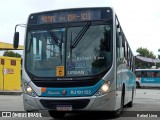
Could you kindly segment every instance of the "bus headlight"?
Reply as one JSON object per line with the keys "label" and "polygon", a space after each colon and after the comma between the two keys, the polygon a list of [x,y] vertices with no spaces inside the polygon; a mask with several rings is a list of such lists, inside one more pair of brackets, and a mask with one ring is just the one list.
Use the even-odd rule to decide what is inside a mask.
{"label": "bus headlight", "polygon": [[105,93],[109,90],[109,85],[107,84],[103,84],[102,88],[101,86],[101,91]]}
{"label": "bus headlight", "polygon": [[37,95],[31,87],[32,86],[28,86],[30,85],[26,82],[24,82],[25,93],[33,97],[36,97]]}
{"label": "bus headlight", "polygon": [[26,89],[27,92],[30,93],[33,91],[31,87],[29,85]]}
{"label": "bus headlight", "polygon": [[[96,93],[95,96],[100,96],[105,94],[109,92],[110,86],[110,84],[106,83],[104,83],[101,87]],[[109,83],[110,83],[110,82],[109,81]]]}

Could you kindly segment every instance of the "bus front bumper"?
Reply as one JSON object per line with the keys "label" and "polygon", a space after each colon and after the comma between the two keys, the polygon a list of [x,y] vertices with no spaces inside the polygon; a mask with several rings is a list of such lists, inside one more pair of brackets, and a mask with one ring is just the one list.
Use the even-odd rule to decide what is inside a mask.
{"label": "bus front bumper", "polygon": [[57,110],[57,107],[67,107],[65,106],[73,108],[70,110],[75,111],[113,111],[115,108],[115,92],[111,92],[107,94],[102,96],[96,97],[98,96],[81,97],[33,97],[26,94],[23,94],[24,109],[27,111],[47,110]]}

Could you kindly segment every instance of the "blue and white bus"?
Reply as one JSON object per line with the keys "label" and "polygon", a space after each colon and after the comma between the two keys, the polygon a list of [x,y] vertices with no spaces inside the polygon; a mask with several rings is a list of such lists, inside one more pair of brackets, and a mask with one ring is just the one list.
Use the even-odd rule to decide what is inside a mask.
{"label": "blue and white bus", "polygon": [[136,72],[136,84],[137,88],[144,87],[160,87],[160,69],[136,69],[135,74]]}
{"label": "blue and white bus", "polygon": [[[24,49],[23,68],[22,76],[24,109],[27,111],[48,110],[50,115],[55,118],[61,118],[65,116],[65,113],[73,111],[111,111],[118,117],[123,110],[124,105],[132,107],[133,100],[135,89],[134,59],[132,52],[122,29],[117,17],[113,9],[109,7],[102,7],[100,8],[85,8],[65,9],[31,14],[26,25],[26,32]],[[15,28],[14,43],[14,47],[17,48],[19,39],[19,34]]]}

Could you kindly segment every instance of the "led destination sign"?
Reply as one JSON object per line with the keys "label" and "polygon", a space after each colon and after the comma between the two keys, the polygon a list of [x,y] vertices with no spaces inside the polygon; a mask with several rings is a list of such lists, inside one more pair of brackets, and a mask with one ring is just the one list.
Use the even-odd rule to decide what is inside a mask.
{"label": "led destination sign", "polygon": [[101,18],[101,11],[99,10],[90,10],[86,11],[79,11],[65,12],[67,11],[63,12],[55,12],[48,14],[39,15],[38,18],[38,24],[52,23],[67,22],[83,21],[88,20],[97,20]]}
{"label": "led destination sign", "polygon": [[60,10],[50,11],[38,13],[34,13],[30,15],[28,22],[29,25],[44,24],[60,23],[75,22],[88,21],[92,21],[105,20],[103,21],[111,20],[113,18],[112,9],[108,7],[103,7],[105,8],[83,8]]}

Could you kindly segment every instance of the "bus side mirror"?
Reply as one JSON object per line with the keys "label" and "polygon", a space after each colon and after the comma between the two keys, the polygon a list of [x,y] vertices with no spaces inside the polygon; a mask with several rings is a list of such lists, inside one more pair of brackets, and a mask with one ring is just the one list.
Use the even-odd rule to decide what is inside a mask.
{"label": "bus side mirror", "polygon": [[19,32],[15,32],[14,35],[13,46],[16,50],[18,48],[19,42]]}

